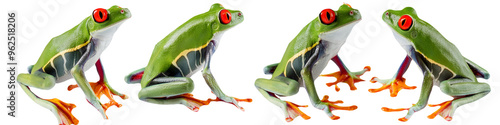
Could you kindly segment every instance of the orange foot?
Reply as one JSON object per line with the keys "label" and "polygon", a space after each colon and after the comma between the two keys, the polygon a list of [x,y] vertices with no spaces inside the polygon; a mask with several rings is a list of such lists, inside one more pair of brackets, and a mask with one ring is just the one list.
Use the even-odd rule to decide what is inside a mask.
{"label": "orange foot", "polygon": [[[409,108],[400,108],[394,109],[386,107],[382,107],[382,110],[386,112],[392,112],[403,111],[411,109]],[[405,122],[409,120],[405,117],[400,118],[398,120],[402,122]]]}
{"label": "orange foot", "polygon": [[[334,101],[329,101],[329,96],[327,95],[325,95],[321,101],[322,102],[327,103],[327,104],[329,107],[330,111],[337,110],[346,110],[351,111],[357,109],[357,106],[356,105],[348,106],[339,106],[335,104],[340,104],[344,102],[340,100]],[[340,118],[341,117],[333,115],[330,117],[332,120],[336,120]]]}
{"label": "orange foot", "polygon": [[[104,82],[100,80],[101,81],[95,82],[89,82],[90,85],[95,95],[100,99],[100,98],[102,95],[106,95],[107,98],[108,96],[109,102],[102,105],[105,112],[109,107],[113,106],[119,107],[123,106],[122,105],[116,102],[113,97],[112,95],[117,95],[113,93],[112,93],[108,87],[106,86]],[[75,88],[80,87],[76,84],[68,86],[68,91],[70,91]],[[122,99],[126,99],[129,97],[127,96],[123,94],[124,95],[118,96],[121,97]]]}
{"label": "orange foot", "polygon": [[289,122],[293,121],[297,116],[301,116],[303,119],[307,120],[311,118],[311,117],[302,112],[298,107],[309,107],[306,105],[300,105],[287,101],[285,101],[287,105],[287,111],[286,115],[287,113],[286,121]]}
{"label": "orange foot", "polygon": [[198,112],[200,107],[206,105],[208,105],[210,103],[210,99],[209,99],[205,101],[194,98],[192,94],[190,93],[185,93],[187,94],[182,94],[177,96],[171,97],[168,98],[184,98],[187,102],[186,106],[191,110],[195,112]]}
{"label": "orange foot", "polygon": [[453,100],[449,100],[451,101],[446,101],[442,103],[438,104],[429,104],[430,107],[442,106],[439,109],[427,117],[430,119],[431,119],[435,118],[438,114],[442,116],[445,120],[450,121],[452,120],[452,118],[450,114],[451,110],[451,107],[450,106]]}
{"label": "orange foot", "polygon": [[369,89],[369,93],[370,92],[374,93],[379,92],[383,90],[388,89],[390,90],[390,96],[392,97],[396,97],[398,93],[401,89],[409,89],[411,90],[416,88],[416,86],[407,86],[405,83],[405,78],[397,78],[390,81],[391,80],[381,80],[376,77],[373,77],[370,81],[373,83],[378,82],[382,82],[380,83],[385,84],[383,86],[377,89]]}
{"label": "orange foot", "polygon": [[354,84],[355,83],[360,82],[365,80],[358,78],[366,72],[371,70],[372,69],[368,66],[366,66],[362,71],[358,72],[351,73],[349,72],[344,72],[338,71],[333,73],[327,74],[323,74],[320,76],[327,77],[335,77],[336,79],[336,81],[334,82],[326,83],[327,86],[330,87],[333,85],[335,85],[335,90],[338,91],[341,89],[337,86],[338,83],[343,82],[347,83],[352,91],[357,89]]}
{"label": "orange foot", "polygon": [[76,107],[76,105],[70,103],[66,103],[56,98],[52,99],[44,99],[54,104],[57,108],[57,112],[59,116],[60,122],[63,125],[69,125],[73,124],[77,125],[79,122],[79,120],[74,117],[72,113],[71,114],[72,109]]}
{"label": "orange foot", "polygon": [[[252,102],[252,99],[251,98],[241,99],[233,97],[236,102]],[[207,101],[211,102],[212,101],[224,101],[225,103],[225,101],[220,99],[220,98],[217,97],[216,99],[208,99]],[[237,107],[241,109],[243,111],[245,110],[243,109],[245,108],[241,107],[233,102],[226,102],[231,104],[232,104]]]}

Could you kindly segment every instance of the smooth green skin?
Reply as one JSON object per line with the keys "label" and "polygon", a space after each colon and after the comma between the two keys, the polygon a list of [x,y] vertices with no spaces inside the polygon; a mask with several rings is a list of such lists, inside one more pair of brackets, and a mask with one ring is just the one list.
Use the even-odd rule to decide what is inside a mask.
{"label": "smooth green skin", "polygon": [[[231,103],[241,109],[238,103],[235,99],[224,94],[215,80],[210,70],[210,60],[212,55],[215,50],[215,45],[209,42],[217,38],[220,33],[240,23],[244,20],[242,13],[237,10],[232,10],[226,9],[232,14],[232,19],[230,23],[226,24],[222,24],[219,20],[219,12],[225,8],[220,4],[216,3],[211,6],[210,10],[206,12],[193,17],[180,26],[156,44],[148,64],[145,68],[140,69],[133,72],[124,78],[127,83],[136,83],[139,81],[130,81],[131,77],[137,73],[144,72],[140,81],[142,89],[138,95],[141,100],[152,103],[161,104],[182,104],[195,111],[200,105],[195,104],[184,98],[168,98],[171,97],[192,92],[194,85],[189,75],[185,74],[181,77],[169,76],[158,76],[164,73],[169,73],[168,69],[176,66],[172,63],[179,61],[176,59],[183,51],[201,47],[209,50],[205,53],[204,66],[196,66],[196,69],[202,68],[202,72],[206,82],[212,91],[217,97],[226,102]],[[191,75],[196,70],[192,69]]]}
{"label": "smooth green skin", "polygon": [[[387,10],[382,16],[383,19],[389,26],[393,30],[395,37],[402,36],[401,39],[397,39],[407,51],[409,57],[417,63],[422,70],[424,75],[424,79],[422,85],[421,95],[417,103],[410,108],[408,113],[404,118],[409,119],[413,113],[424,108],[427,104],[432,87],[433,84],[441,88],[441,91],[455,98],[449,107],[442,113],[440,115],[448,120],[452,117],[456,108],[462,105],[475,101],[488,94],[490,90],[489,84],[478,82],[476,77],[489,78],[489,73],[478,65],[462,56],[459,50],[450,42],[441,35],[436,29],[426,22],[418,17],[414,9],[410,7],[407,7],[402,10]],[[410,29],[406,31],[399,28],[398,21],[402,15],[408,15],[413,18],[413,23]],[[455,75],[455,76],[448,79],[439,79],[441,74],[437,69],[447,69]],[[433,67],[430,67],[424,63],[429,61]],[[389,82],[393,80],[385,80]],[[440,74],[437,76],[434,74]]]}
{"label": "smooth green skin", "polygon": [[[104,44],[91,40],[96,35],[100,35],[98,32],[110,27],[114,27],[131,17],[130,11],[126,8],[122,8],[115,5],[108,9],[109,14],[108,15],[109,19],[104,22],[100,23],[95,22],[92,15],[87,17],[81,22],[73,28],[58,36],[51,39],[51,40],[46,46],[36,64],[28,67],[30,74],[19,74],[18,81],[25,92],[37,103],[53,112],[57,117],[62,125],[61,117],[57,114],[58,109],[51,102],[44,100],[35,95],[28,87],[33,87],[41,89],[50,89],[57,83],[64,81],[66,79],[59,79],[59,77],[48,74],[42,70],[43,66],[51,61],[50,59],[54,57],[59,53],[69,49],[74,48],[85,43],[90,40],[90,41],[89,46],[95,44]],[[73,76],[85,94],[88,101],[101,113],[104,118],[107,118],[99,100],[94,93],[84,75],[84,68],[87,62],[91,58],[100,58],[98,57],[94,57],[99,50],[92,46],[90,47],[83,47],[78,49],[87,49],[85,54],[78,58],[78,61],[72,68],[66,69],[70,71],[65,71],[65,74],[69,74]],[[122,96],[123,94],[117,92],[108,85],[105,76],[104,78],[105,85],[115,94]],[[55,67],[58,69],[63,69],[63,67]],[[124,9],[124,13],[119,12]]]}
{"label": "smooth green skin", "polygon": [[[265,98],[282,109],[285,115],[293,119],[297,115],[289,113],[287,109],[288,107],[286,102],[269,94],[275,94],[279,96],[288,96],[295,95],[298,91],[301,83],[304,84],[309,96],[310,100],[314,107],[324,111],[329,117],[333,116],[328,103],[322,102],[319,98],[314,85],[314,80],[315,78],[312,74],[312,68],[319,57],[322,47],[318,47],[322,44],[319,35],[321,34],[332,31],[349,24],[361,20],[361,15],[358,10],[351,8],[347,5],[343,5],[336,11],[336,21],[328,25],[323,24],[317,17],[304,27],[299,33],[289,44],[280,63],[270,65],[265,67],[264,71],[266,74],[270,74],[272,69],[275,69],[271,79],[258,78],[255,82],[255,86]],[[281,75],[285,72],[286,65],[289,59],[304,49],[313,47],[316,43],[317,46],[314,54],[313,52],[308,62],[304,62],[304,67],[300,72],[299,81]],[[352,10],[355,15],[348,15]],[[332,51],[328,51],[321,54],[328,53],[333,53]]]}

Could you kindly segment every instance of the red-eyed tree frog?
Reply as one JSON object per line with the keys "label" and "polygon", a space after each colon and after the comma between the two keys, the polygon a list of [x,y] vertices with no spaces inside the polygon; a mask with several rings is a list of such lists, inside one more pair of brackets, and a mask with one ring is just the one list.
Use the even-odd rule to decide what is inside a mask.
{"label": "red-eyed tree frog", "polygon": [[[147,67],[136,70],[124,78],[127,83],[141,83],[142,88],[138,95],[141,100],[152,103],[159,104],[182,104],[194,111],[198,111],[200,106],[207,105],[212,101],[223,101],[235,105],[238,109],[244,110],[238,104],[239,101],[251,102],[251,99],[239,99],[225,95],[220,88],[214,78],[210,70],[210,62],[212,55],[220,44],[220,39],[224,31],[241,23],[244,19],[242,11],[225,9],[221,4],[216,3],[211,6],[210,10],[206,12],[193,17],[166,36],[166,37],[156,44]],[[206,82],[212,91],[217,97],[217,99],[200,100],[195,98],[190,94],[194,88],[194,83],[189,77],[201,69]]]}
{"label": "red-eyed tree frog", "polygon": [[442,92],[453,97],[454,99],[435,105],[429,105],[430,107],[441,106],[437,111],[427,117],[433,119],[438,113],[446,120],[452,120],[452,116],[458,107],[468,103],[473,102],[487,95],[490,91],[490,86],[486,83],[478,82],[476,78],[480,78],[489,79],[489,73],[478,65],[461,55],[457,47],[443,36],[431,25],[418,17],[415,10],[411,7],[407,7],[402,10],[386,10],[382,16],[385,23],[391,28],[396,39],[407,53],[407,55],[394,78],[387,80],[381,80],[375,77],[370,81],[375,82],[380,82],[385,85],[378,89],[371,89],[370,92],[377,92],[384,89],[391,88],[391,96],[396,96],[398,91],[403,88],[415,89],[404,84],[405,80],[402,76],[409,66],[412,60],[419,66],[424,76],[419,101],[410,108],[391,109],[383,106],[382,110],[387,112],[408,110],[407,115],[399,120],[406,121],[416,112],[424,108],[427,104],[433,85],[438,86]]}
{"label": "red-eyed tree frog", "polygon": [[337,77],[337,83],[344,80],[348,81],[352,90],[354,81],[360,81],[359,76],[371,68],[366,67],[362,71],[351,73],[340,59],[337,54],[340,48],[345,42],[352,29],[361,19],[361,15],[357,9],[353,9],[350,5],[344,4],[336,11],[329,9],[325,9],[320,13],[318,17],[314,19],[302,29],[299,33],[289,44],[280,63],[270,65],[264,68],[265,74],[272,74],[272,78],[268,79],[260,78],[255,81],[255,86],[264,97],[274,104],[280,107],[285,114],[287,122],[290,122],[299,115],[306,120],[311,118],[297,108],[303,106],[279,99],[278,96],[291,96],[296,94],[301,86],[305,86],[311,102],[313,106],[325,112],[331,119],[335,120],[339,118],[331,113],[332,110],[353,110],[358,109],[356,105],[344,107],[335,105],[338,103],[342,103],[342,101],[329,101],[327,94],[320,100],[315,88],[314,81],[320,74],[330,60],[334,61],[340,68],[340,72],[334,73],[344,78]]}
{"label": "red-eyed tree frog", "polygon": [[[30,98],[38,104],[52,111],[58,119],[60,124],[78,124],[79,122],[71,113],[72,109],[76,107],[74,104],[64,102],[56,98],[52,99],[43,99],[33,93],[30,89],[31,87],[48,90],[52,88],[57,83],[63,82],[73,77],[79,85],[69,85],[68,90],[80,86],[85,94],[87,101],[95,107],[102,115],[107,120],[105,112],[107,108],[114,105],[120,107],[121,105],[114,100],[112,95],[117,95],[124,99],[128,97],[116,91],[108,84],[100,59],[101,54],[110,43],[115,32],[122,23],[131,17],[130,11],[126,8],[122,8],[115,5],[108,9],[99,8],[94,10],[91,16],[87,17],[77,25],[71,29],[56,37],[52,38],[45,48],[37,62],[28,68],[29,74],[22,73],[18,75],[18,81],[21,87]],[[94,64],[101,79],[97,82],[88,82],[83,71],[90,69]],[[109,98],[110,102],[103,104],[98,99],[104,94]]]}

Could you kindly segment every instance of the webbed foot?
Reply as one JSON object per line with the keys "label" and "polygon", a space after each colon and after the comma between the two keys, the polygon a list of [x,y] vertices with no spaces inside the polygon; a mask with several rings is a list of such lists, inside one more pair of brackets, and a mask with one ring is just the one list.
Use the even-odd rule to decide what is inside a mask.
{"label": "webbed foot", "polygon": [[60,124],[65,125],[69,125],[73,124],[77,125],[79,122],[79,120],[74,117],[72,113],[71,114],[72,109],[76,107],[76,105],[70,103],[66,103],[56,98],[52,98],[54,99],[43,99],[50,102],[55,105],[57,112],[59,116]]}
{"label": "webbed foot", "polygon": [[408,86],[405,84],[405,80],[407,79],[400,77],[402,78],[387,79],[383,80],[376,78],[378,77],[373,77],[370,81],[370,82],[375,83],[375,82],[379,82],[383,84],[383,86],[377,89],[369,89],[369,92],[374,93],[379,92],[383,90],[388,89],[390,90],[390,96],[392,97],[396,97],[399,91],[403,89],[409,89],[411,90],[416,88],[416,86]]}
{"label": "webbed foot", "polygon": [[329,96],[327,95],[325,95],[321,101],[321,102],[318,107],[327,113],[327,114],[332,120],[336,120],[340,118],[339,116],[336,116],[331,113],[331,111],[336,110],[344,110],[351,111],[357,109],[357,107],[356,105],[348,106],[339,106],[335,104],[340,104],[344,102],[340,100],[334,101],[329,101]]}
{"label": "webbed foot", "polygon": [[449,100],[451,101],[446,101],[442,103],[438,104],[430,104],[427,106],[433,107],[440,106],[440,108],[436,111],[427,117],[430,119],[431,119],[435,118],[438,114],[444,118],[445,120],[450,121],[452,120],[451,111],[451,105],[453,100]]}
{"label": "webbed foot", "polygon": [[[102,104],[102,106],[105,112],[111,106],[121,107],[122,105],[115,101],[112,95],[116,95],[116,94],[112,93],[110,89],[106,86],[105,82],[101,81],[95,82],[89,82],[89,84],[91,87],[96,97],[100,99],[101,96],[104,95],[109,98],[109,102],[107,103]],[[68,91],[70,91],[74,89],[75,88],[80,87],[76,84],[72,85],[69,85],[68,87]],[[124,95],[117,95],[118,96],[123,99],[127,99],[129,97],[127,96],[123,94]]]}
{"label": "webbed foot", "polygon": [[348,84],[350,88],[350,90],[355,90],[357,89],[354,84],[355,83],[363,81],[365,81],[358,77],[360,77],[362,75],[366,72],[371,70],[370,66],[365,66],[364,69],[358,72],[351,72],[347,71],[341,72],[343,71],[338,71],[333,73],[327,74],[323,74],[319,76],[328,77],[335,77],[337,80],[334,82],[327,83],[325,84],[329,87],[333,85],[335,85],[335,90],[338,91],[341,89],[337,86],[338,83],[343,82]]}
{"label": "webbed foot", "polygon": [[286,113],[285,111],[286,117],[286,121],[289,122],[293,121],[296,117],[300,116],[304,119],[307,120],[311,118],[311,117],[302,112],[299,108],[300,107],[309,107],[306,105],[300,105],[287,101],[285,101],[286,105]]}

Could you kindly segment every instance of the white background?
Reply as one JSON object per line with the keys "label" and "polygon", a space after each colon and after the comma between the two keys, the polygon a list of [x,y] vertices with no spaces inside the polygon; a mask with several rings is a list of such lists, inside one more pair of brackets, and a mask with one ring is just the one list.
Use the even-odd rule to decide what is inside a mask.
{"label": "white background", "polygon": [[[43,98],[57,98],[77,105],[73,112],[82,125],[108,124],[112,125],[159,124],[286,124],[284,115],[279,108],[266,100],[254,87],[255,78],[271,78],[262,73],[263,67],[272,63],[279,62],[287,45],[304,26],[318,15],[322,9],[329,8],[336,10],[344,1],[361,12],[363,19],[353,30],[339,53],[345,64],[353,71],[358,71],[368,64],[373,70],[360,77],[368,81],[371,77],[388,78],[393,76],[405,56],[405,52],[395,40],[389,28],[380,18],[386,9],[402,9],[407,6],[413,6],[420,17],[432,25],[459,48],[462,54],[488,70],[492,77],[488,80],[480,79],[480,81],[489,83],[492,89],[491,93],[478,101],[459,107],[450,123],[439,116],[429,120],[427,116],[439,108],[427,107],[414,115],[406,124],[497,124],[500,82],[498,62],[499,47],[498,3],[488,0],[462,1],[404,0],[347,0],[343,1],[329,0],[291,1],[279,0],[226,0],[218,1],[210,0],[142,1],[119,0],[105,1],[97,0],[75,1],[37,0],[19,0],[0,3],[2,17],[1,34],[6,34],[7,10],[14,10],[18,12],[18,31],[20,39],[18,46],[19,73],[26,73],[26,67],[35,63],[49,40],[76,25],[96,8],[108,8],[115,4],[130,9],[133,16],[118,29],[111,44],[101,56],[110,85],[119,91],[130,96],[128,100],[115,99],[124,106],[120,108],[112,107],[107,112],[109,119],[105,121],[94,107],[86,102],[83,92],[79,89],[65,91],[68,85],[77,83],[72,79],[59,84],[50,90],[32,89]],[[143,102],[136,98],[141,85],[128,85],[123,80],[124,76],[133,71],[146,65],[155,44],[178,26],[193,16],[205,12],[216,2],[222,3],[227,9],[242,10],[246,20],[224,34],[212,62],[212,71],[223,91],[228,95],[241,98],[253,98],[253,103],[239,103],[247,110],[243,112],[229,104],[217,102],[201,107],[199,112],[194,112],[181,105],[159,105]],[[402,124],[397,119],[404,116],[406,112],[387,113],[379,109],[384,106],[396,108],[409,107],[418,100],[423,75],[413,61],[405,76],[408,85],[417,86],[416,90],[402,90],[396,98],[390,97],[388,90],[373,94],[366,91],[371,88],[378,88],[382,84],[366,82],[356,83],[358,90],[351,92],[346,84],[340,84],[341,92],[336,92],[333,87],[328,87],[323,83],[335,81],[335,78],[320,77],[315,81],[319,96],[330,95],[330,100],[344,100],[344,106],[357,105],[359,109],[352,111],[332,111],[335,115],[340,116],[340,120],[331,120],[321,111],[312,107],[305,89],[301,89],[296,95],[283,99],[311,107],[300,109],[312,118],[306,121],[299,117],[289,124]],[[9,124],[57,124],[56,117],[48,110],[34,103],[22,90],[18,89],[17,118],[8,117],[6,108],[2,109],[1,121]],[[201,99],[215,98],[203,80],[200,72],[192,76],[195,83],[194,96]],[[429,103],[435,104],[452,99],[434,86]],[[97,81],[98,77],[94,68],[85,73],[89,81]],[[330,63],[322,73],[328,73],[338,71],[337,65]],[[54,2],[55,11],[45,11],[43,3]],[[2,70],[0,79],[4,84],[9,80],[6,72]],[[3,84],[0,97],[7,97],[7,86]],[[6,52],[5,42],[0,48],[0,52]],[[0,58],[6,61],[6,53],[1,53]]]}

